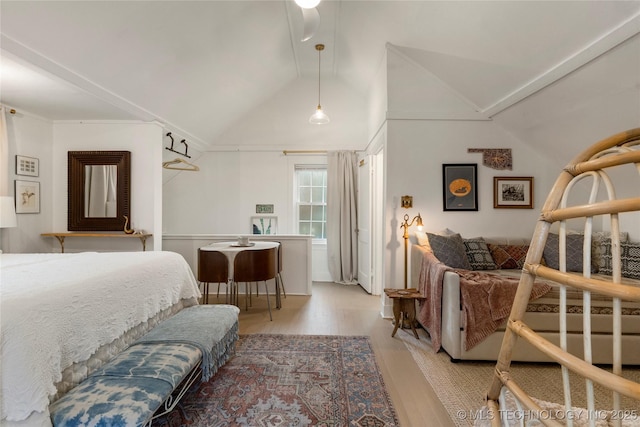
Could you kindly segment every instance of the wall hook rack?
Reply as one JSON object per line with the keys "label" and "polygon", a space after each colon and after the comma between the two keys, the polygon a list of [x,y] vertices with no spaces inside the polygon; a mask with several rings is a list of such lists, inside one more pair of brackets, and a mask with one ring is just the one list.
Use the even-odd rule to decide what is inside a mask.
{"label": "wall hook rack", "polygon": [[185,149],[184,153],[177,151],[173,148],[174,143],[174,139],[171,132],[169,132],[165,135],[168,136],[171,140],[171,145],[170,147],[166,147],[164,148],[168,150],[189,158],[191,158],[192,157],[188,155],[188,146],[186,142],[186,138],[179,142],[185,145]]}

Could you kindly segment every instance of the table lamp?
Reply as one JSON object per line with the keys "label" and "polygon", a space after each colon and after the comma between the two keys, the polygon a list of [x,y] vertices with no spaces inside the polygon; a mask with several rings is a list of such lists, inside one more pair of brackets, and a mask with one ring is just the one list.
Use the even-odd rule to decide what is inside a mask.
{"label": "table lamp", "polygon": [[415,216],[409,223],[409,215],[407,214],[404,215],[404,220],[401,226],[404,230],[403,236],[404,242],[404,289],[407,289],[408,285],[407,273],[408,247],[408,243],[409,237],[408,228],[414,224],[414,222],[416,223],[418,230],[422,230],[423,222],[419,212],[417,216]]}

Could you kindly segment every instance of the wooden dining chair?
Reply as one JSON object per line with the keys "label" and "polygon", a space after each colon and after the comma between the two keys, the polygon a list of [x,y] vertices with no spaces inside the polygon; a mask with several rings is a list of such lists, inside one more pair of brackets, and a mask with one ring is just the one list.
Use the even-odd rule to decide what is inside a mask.
{"label": "wooden dining chair", "polygon": [[271,308],[267,280],[276,279],[276,269],[277,247],[268,249],[245,250],[237,254],[234,261],[234,277],[233,279],[236,284],[245,283],[245,309],[248,310],[251,283],[256,282],[264,282],[270,320],[272,320]]}
{"label": "wooden dining chair", "polygon": [[276,291],[281,289],[284,296],[286,299],[286,292],[283,279],[282,280],[283,258],[283,247],[281,242],[276,242],[278,243],[277,252],[277,268],[276,275],[277,284]]}
{"label": "wooden dining chair", "polygon": [[224,283],[227,304],[233,296],[233,292],[229,295],[228,283],[229,277],[229,266],[227,257],[222,253],[218,251],[211,251],[198,249],[198,281],[203,284],[203,303],[208,305],[209,283],[218,283],[217,296],[219,296],[220,285]]}

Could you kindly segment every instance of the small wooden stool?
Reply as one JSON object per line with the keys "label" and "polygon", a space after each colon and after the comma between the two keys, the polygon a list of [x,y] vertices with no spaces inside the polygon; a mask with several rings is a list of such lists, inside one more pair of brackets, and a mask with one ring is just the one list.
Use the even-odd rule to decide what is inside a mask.
{"label": "small wooden stool", "polygon": [[394,337],[400,325],[405,321],[409,324],[416,339],[419,339],[415,326],[416,319],[415,300],[423,298],[422,294],[418,292],[415,288],[404,289],[386,288],[383,290],[387,296],[393,300],[393,308],[395,325],[391,336]]}

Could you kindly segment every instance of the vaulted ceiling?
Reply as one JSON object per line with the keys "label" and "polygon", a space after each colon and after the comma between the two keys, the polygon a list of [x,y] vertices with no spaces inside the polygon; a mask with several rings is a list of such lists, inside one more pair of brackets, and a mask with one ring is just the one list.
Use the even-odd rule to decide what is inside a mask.
{"label": "vaulted ceiling", "polygon": [[231,125],[285,92],[293,110],[300,110],[304,120],[313,112],[317,99],[318,54],[313,46],[319,42],[327,45],[322,55],[323,106],[330,106],[332,93],[355,101],[342,109],[334,105],[332,118],[337,124],[353,105],[366,105],[375,77],[385,62],[388,48],[442,81],[477,111],[491,116],[518,93],[535,91],[535,81],[565,66],[580,67],[580,60],[607,38],[609,47],[638,32],[639,1],[410,1],[324,0],[319,4],[320,26],[314,37],[302,43],[303,21],[301,9],[291,0],[264,1],[2,1],[0,5],[2,62],[0,102],[54,120],[130,119],[156,120],[196,141],[202,150],[216,143]]}

